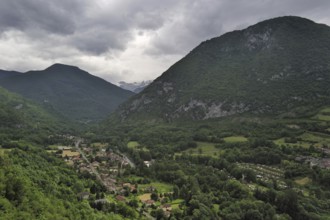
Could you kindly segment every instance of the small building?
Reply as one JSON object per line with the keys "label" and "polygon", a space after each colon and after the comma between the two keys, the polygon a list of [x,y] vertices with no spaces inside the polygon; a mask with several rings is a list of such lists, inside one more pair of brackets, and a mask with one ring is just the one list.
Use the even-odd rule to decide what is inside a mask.
{"label": "small building", "polygon": [[172,209],[171,204],[165,204],[160,207],[162,208],[164,212],[168,212],[172,211]]}
{"label": "small building", "polygon": [[141,201],[148,207],[154,205],[155,205],[155,201],[151,199],[149,200]]}
{"label": "small building", "polygon": [[95,168],[96,168],[100,166],[100,163],[96,161],[94,161],[91,165]]}

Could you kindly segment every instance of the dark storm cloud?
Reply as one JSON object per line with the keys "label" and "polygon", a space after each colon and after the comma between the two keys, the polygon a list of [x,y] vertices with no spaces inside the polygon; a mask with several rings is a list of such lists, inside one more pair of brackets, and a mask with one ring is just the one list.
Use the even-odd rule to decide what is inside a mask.
{"label": "dark storm cloud", "polygon": [[95,1],[92,5],[93,1],[81,0],[59,0],[55,1],[35,0],[10,0],[10,1],[0,1],[0,32],[4,32],[12,30],[17,30],[23,32],[32,40],[49,41],[53,43],[53,34],[62,36],[60,43],[67,43],[68,45],[84,52],[96,55],[102,54],[110,50],[124,50],[127,44],[133,37],[134,31],[138,29],[147,30],[152,30],[162,26],[163,18],[159,10],[154,10],[157,5],[152,1],[117,1],[121,3],[115,3],[107,4],[107,1]]}
{"label": "dark storm cloud", "polygon": [[180,54],[187,53],[202,41],[219,36],[225,32],[237,29],[242,29],[257,22],[270,18],[287,15],[291,15],[306,16],[312,19],[330,18],[326,9],[330,9],[330,1],[326,0],[316,0],[312,1],[308,0],[255,0],[251,1],[241,0],[190,0],[183,3],[175,10],[177,13],[169,23],[153,38],[152,43],[153,47],[148,49],[147,53],[152,55],[175,54]]}
{"label": "dark storm cloud", "polygon": [[83,52],[98,55],[111,51],[124,51],[127,47],[127,43],[134,39],[136,31],[154,31],[150,46],[145,50],[150,54],[160,55],[164,54],[184,54],[203,40],[218,36],[233,27],[244,27],[248,24],[275,16],[289,14],[297,14],[304,12],[318,13],[325,5],[329,7],[330,1],[324,0],[280,0],[276,1],[266,0],[256,0],[252,1],[240,0],[190,0],[174,1],[136,0],[106,1],[98,0],[94,1],[82,0],[58,0],[54,1],[36,0],[12,0],[0,2],[0,31],[17,30],[24,32],[33,39],[48,40],[50,33],[63,36],[60,43],[64,43]]}
{"label": "dark storm cloud", "polygon": [[71,1],[63,0],[52,1],[38,0],[9,0],[0,2],[0,30],[5,31],[9,29],[15,29],[28,32],[33,31],[42,31],[59,34],[70,34],[74,32],[76,27],[76,16],[84,12],[87,1],[69,0]]}
{"label": "dark storm cloud", "polygon": [[92,71],[105,75],[109,73],[115,77],[107,77],[115,79],[134,77],[144,79],[149,79],[160,74],[176,61],[186,54],[201,42],[235,29],[241,29],[265,19],[286,15],[295,15],[309,18],[315,21],[330,24],[330,0],[324,0],[178,0],[50,0],[0,0],[0,50],[7,52],[0,54],[0,69],[5,67],[16,70],[26,70],[40,66],[44,67],[54,62],[63,62],[88,68]]}

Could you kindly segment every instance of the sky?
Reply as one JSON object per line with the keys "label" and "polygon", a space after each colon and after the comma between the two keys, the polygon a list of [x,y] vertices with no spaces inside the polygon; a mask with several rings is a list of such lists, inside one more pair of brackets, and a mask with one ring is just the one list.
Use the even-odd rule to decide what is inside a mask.
{"label": "sky", "polygon": [[245,28],[258,22],[267,19],[280,16],[291,15],[306,17],[318,23],[330,24],[330,0],[325,0],[0,0],[0,69],[25,72],[31,70],[42,70],[55,63],[60,63],[77,66],[84,70],[114,83],[121,81],[132,82],[155,79],[202,42],[208,39],[219,36],[229,31]]}

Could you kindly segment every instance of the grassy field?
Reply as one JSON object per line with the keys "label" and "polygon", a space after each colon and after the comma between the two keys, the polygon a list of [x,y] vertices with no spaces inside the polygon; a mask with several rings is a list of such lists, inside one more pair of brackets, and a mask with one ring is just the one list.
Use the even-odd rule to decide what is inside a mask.
{"label": "grassy field", "polygon": [[140,184],[138,185],[138,189],[141,191],[143,191],[148,187],[152,186],[157,189],[158,193],[162,193],[171,192],[173,191],[173,186],[169,184],[165,183],[157,182],[152,182],[148,184]]}
{"label": "grassy field", "polygon": [[323,145],[330,145],[330,136],[323,134],[307,132],[300,136],[301,137],[303,141],[308,142],[312,144],[316,144],[314,145],[317,146],[321,147]]}
{"label": "grassy field", "polygon": [[106,145],[108,144],[97,142],[91,144],[92,147],[103,148],[109,145]]}
{"label": "grassy field", "polygon": [[303,177],[305,178],[296,179],[294,182],[301,186],[304,186],[312,182],[313,181],[309,178],[307,177]]}
{"label": "grassy field", "polygon": [[6,152],[13,150],[11,149],[4,149],[0,148],[0,156],[3,156],[5,153]]}
{"label": "grassy field", "polygon": [[144,151],[150,151],[145,147],[141,146],[137,141],[131,141],[127,143],[127,147],[131,149],[136,149]]}
{"label": "grassy field", "polygon": [[184,202],[184,200],[182,199],[175,199],[177,200],[173,200],[171,203],[171,205],[173,209],[178,208],[180,207],[178,206]]}
{"label": "grassy field", "polygon": [[225,137],[224,140],[225,142],[230,143],[244,142],[248,141],[248,139],[242,136],[228,136],[230,137]]}
{"label": "grassy field", "polygon": [[75,151],[67,150],[63,150],[62,155],[62,157],[67,157],[65,156],[71,157],[76,156],[80,156],[80,153]]}
{"label": "grassy field", "polygon": [[326,145],[330,146],[330,135],[325,134],[321,133],[313,132],[306,132],[298,137],[300,139],[302,139],[296,143],[285,143],[285,138],[281,138],[274,141],[275,144],[280,145],[286,145],[298,147],[299,146],[306,148],[309,148],[312,144],[317,147],[323,147],[321,146]]}
{"label": "grassy field", "polygon": [[[197,142],[197,147],[195,148],[191,148],[186,150],[182,152],[182,153],[186,152],[184,153],[195,155],[199,155],[210,156],[217,157],[223,153],[223,150],[216,148],[214,143],[202,142]],[[182,154],[181,153],[177,153],[180,154]]]}
{"label": "grassy field", "polygon": [[134,149],[138,147],[139,146],[141,145],[136,141],[131,141],[127,143],[127,147],[131,149]]}
{"label": "grassy field", "polygon": [[318,114],[313,117],[313,119],[324,121],[330,121],[330,107],[326,108],[325,108],[321,110]]}
{"label": "grassy field", "polygon": [[309,148],[311,144],[307,142],[301,141],[296,142],[298,143],[287,143],[285,142],[285,138],[281,138],[276,140],[273,142],[277,145],[286,145],[290,146],[299,147],[299,146],[305,148]]}
{"label": "grassy field", "polygon": [[146,193],[144,194],[143,194],[139,196],[138,195],[138,199],[142,201],[146,201],[151,199],[151,193]]}

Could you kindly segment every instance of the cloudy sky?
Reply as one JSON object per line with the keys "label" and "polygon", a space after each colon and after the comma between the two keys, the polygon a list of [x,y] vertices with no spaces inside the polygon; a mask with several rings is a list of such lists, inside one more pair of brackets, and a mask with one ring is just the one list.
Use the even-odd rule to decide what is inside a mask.
{"label": "cloudy sky", "polygon": [[0,69],[23,71],[44,69],[54,63],[63,63],[77,66],[93,74],[115,83],[122,80],[130,82],[154,79],[185,55],[202,41],[218,36],[228,31],[244,28],[257,22],[269,18],[286,15],[295,15],[305,17],[320,23],[330,24],[330,0],[324,0],[0,0]]}

